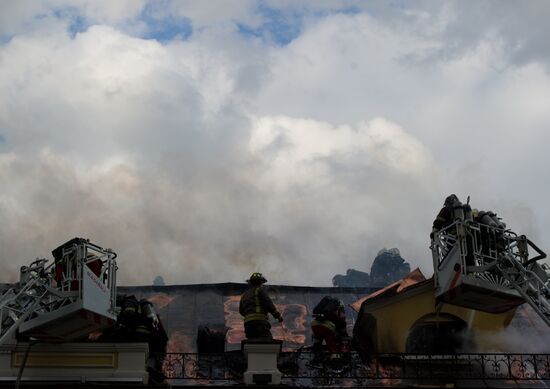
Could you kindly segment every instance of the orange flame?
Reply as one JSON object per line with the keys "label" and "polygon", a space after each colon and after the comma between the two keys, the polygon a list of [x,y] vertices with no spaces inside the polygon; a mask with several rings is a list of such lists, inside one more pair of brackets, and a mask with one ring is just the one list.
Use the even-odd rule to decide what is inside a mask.
{"label": "orange flame", "polygon": [[[276,304],[277,308],[284,318],[282,325],[274,324],[271,330],[274,338],[282,340],[285,342],[286,349],[294,349],[303,345],[306,340],[307,307],[302,304]],[[229,329],[227,333],[227,343],[232,344],[238,344],[246,338],[244,330],[243,318],[238,311],[240,296],[227,296],[224,302],[225,325]]]}
{"label": "orange flame", "polygon": [[194,339],[190,336],[185,334],[180,331],[175,331],[170,335],[166,350],[167,353],[178,352],[192,352],[195,350],[194,343]]}
{"label": "orange flame", "polygon": [[155,294],[147,298],[147,300],[153,303],[156,309],[161,309],[169,305],[175,298],[175,296],[171,296],[164,293],[158,293],[160,294]]}
{"label": "orange flame", "polygon": [[244,325],[242,317],[239,313],[238,310],[241,296],[230,296],[225,298],[224,304],[224,308],[225,326],[229,329],[226,335],[226,339],[227,343],[234,344],[239,344],[242,340],[246,339],[244,329]]}

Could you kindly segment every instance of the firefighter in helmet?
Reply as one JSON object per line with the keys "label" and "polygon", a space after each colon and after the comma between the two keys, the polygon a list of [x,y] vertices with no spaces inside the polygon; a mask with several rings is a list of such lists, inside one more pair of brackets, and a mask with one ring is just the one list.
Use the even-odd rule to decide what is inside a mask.
{"label": "firefighter in helmet", "polygon": [[314,320],[311,322],[311,326],[313,335],[313,350],[317,361],[321,359],[323,341],[325,342],[329,353],[330,362],[339,362],[342,357],[342,353],[346,351],[345,341],[348,337],[344,303],[339,299],[329,296],[325,296],[316,306],[313,311]]}
{"label": "firefighter in helmet", "polygon": [[440,230],[452,223],[454,219],[454,208],[462,206],[462,204],[458,198],[455,194],[451,194],[445,199],[444,204],[442,208],[439,212],[434,221],[432,229],[435,232]]}
{"label": "firefighter in helmet", "polygon": [[[474,214],[470,205],[469,206],[470,197],[468,196],[467,202],[463,204],[455,194],[451,194],[445,199],[443,207],[439,212],[433,223],[432,230],[430,237],[433,241],[435,234],[443,230],[445,235],[454,236],[456,237],[458,233],[456,226],[450,227],[456,220],[468,224],[474,222]],[[464,250],[463,254],[465,257],[465,266],[475,266],[474,247],[474,242],[471,233],[467,233],[463,238],[466,246],[461,246]]]}
{"label": "firefighter in helmet", "polygon": [[268,314],[270,314],[280,322],[284,321],[281,314],[278,311],[265,289],[261,286],[268,281],[261,274],[254,272],[248,281],[249,288],[241,297],[239,308],[239,312],[244,318],[244,322],[245,332],[247,339],[256,339],[260,338],[267,339],[272,339],[272,335],[270,330],[271,326],[268,320]]}

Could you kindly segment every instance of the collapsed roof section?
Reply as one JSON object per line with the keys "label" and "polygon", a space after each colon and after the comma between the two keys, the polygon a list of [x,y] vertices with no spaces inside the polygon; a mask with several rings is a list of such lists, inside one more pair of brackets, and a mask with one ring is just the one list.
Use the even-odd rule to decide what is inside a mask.
{"label": "collapsed roof section", "polygon": [[419,268],[417,268],[403,278],[397,281],[392,283],[387,286],[372,293],[354,302],[351,306],[355,312],[359,312],[362,304],[369,299],[369,302],[379,298],[386,298],[398,294],[402,292],[406,289],[412,286],[427,280]]}

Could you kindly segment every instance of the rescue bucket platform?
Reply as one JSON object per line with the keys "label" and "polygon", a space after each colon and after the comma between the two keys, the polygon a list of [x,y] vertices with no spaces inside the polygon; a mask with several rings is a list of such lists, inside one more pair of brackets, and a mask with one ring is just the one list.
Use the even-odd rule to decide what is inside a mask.
{"label": "rescue bucket platform", "polygon": [[92,332],[107,328],[116,322],[116,255],[111,249],[104,249],[82,238],[74,238],[53,251],[54,262],[47,267],[45,258],[37,260],[28,267],[22,267],[20,281],[17,286],[4,293],[0,299],[0,345],[17,329],[20,334],[45,341],[55,341],[64,342],[84,338]]}
{"label": "rescue bucket platform", "polygon": [[[492,313],[502,313],[528,302],[550,326],[550,305],[548,301],[550,294],[550,278],[546,265],[541,266],[536,262],[547,255],[524,236],[519,236],[511,231],[496,227],[469,221],[457,220],[448,226],[434,233],[431,246],[434,268],[435,296],[437,301]],[[535,257],[529,258],[529,248],[537,252]]]}

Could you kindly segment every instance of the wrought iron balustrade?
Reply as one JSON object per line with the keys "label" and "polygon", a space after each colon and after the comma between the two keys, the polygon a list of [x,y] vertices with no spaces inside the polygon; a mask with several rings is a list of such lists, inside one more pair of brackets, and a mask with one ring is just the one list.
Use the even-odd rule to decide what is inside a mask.
{"label": "wrought iron balustrade", "polygon": [[[550,381],[550,354],[475,354],[429,355],[400,353],[390,354],[375,354],[362,356],[356,353],[345,354],[340,362],[335,362],[327,358],[323,361],[316,361],[312,352],[281,352],[278,361],[279,369],[283,374],[283,382],[301,386],[318,385],[317,379],[327,383],[339,381],[346,381],[348,385],[358,384],[370,380],[491,380],[522,381],[531,380]],[[241,381],[242,375],[246,369],[246,359],[241,352],[228,352],[221,354],[169,353],[159,356],[162,360],[163,372],[167,380],[192,380],[201,381],[205,384],[218,381]]]}

